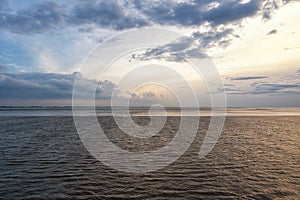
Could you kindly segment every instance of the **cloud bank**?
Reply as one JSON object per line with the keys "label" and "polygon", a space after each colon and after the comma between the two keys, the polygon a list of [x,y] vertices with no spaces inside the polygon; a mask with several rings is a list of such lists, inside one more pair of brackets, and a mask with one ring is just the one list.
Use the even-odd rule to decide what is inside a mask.
{"label": "cloud bank", "polygon": [[[77,27],[89,25],[116,30],[123,30],[132,28],[149,26],[157,24],[161,25],[185,27],[198,27],[204,25],[211,27],[215,27],[221,25],[236,24],[248,17],[252,17],[256,15],[261,15],[263,19],[268,19],[272,16],[273,12],[283,5],[294,1],[280,0],[251,0],[246,3],[240,0],[216,0],[212,1],[204,0],[177,1],[171,0],[137,1],[139,0],[123,1],[106,1],[102,0],[94,1],[90,0],[84,1],[75,1],[74,6],[67,6],[61,1],[49,1],[35,4],[23,9],[16,11],[9,9],[7,0],[0,0],[0,28],[16,33],[22,34],[41,33],[53,30],[70,27]],[[84,29],[90,31],[94,29]]]}
{"label": "cloud bank", "polygon": [[0,99],[20,99],[18,100],[27,99],[42,99],[46,100],[51,99],[67,99],[71,100],[72,96],[73,85],[75,80],[76,76],[78,76],[78,81],[80,81],[82,96],[84,99],[85,94],[92,92],[95,85],[97,84],[96,99],[110,99],[113,91],[118,87],[115,84],[109,81],[103,81],[97,82],[96,80],[92,80],[85,78],[79,73],[75,72],[71,74],[40,73],[24,73],[14,74],[4,73],[0,74]]}
{"label": "cloud bank", "polygon": [[[284,76],[278,76],[274,77],[268,76],[254,76],[234,77],[230,77],[226,78],[226,84],[224,84],[226,93],[230,95],[300,95],[300,89],[299,74],[295,73],[296,74],[291,74]],[[220,88],[220,92],[222,92],[224,88]]]}

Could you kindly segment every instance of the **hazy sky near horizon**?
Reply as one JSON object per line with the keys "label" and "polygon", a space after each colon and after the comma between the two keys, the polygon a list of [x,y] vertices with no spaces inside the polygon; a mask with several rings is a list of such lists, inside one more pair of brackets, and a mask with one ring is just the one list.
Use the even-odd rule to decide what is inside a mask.
{"label": "hazy sky near horizon", "polygon": [[[0,105],[67,105],[71,103],[73,83],[83,60],[95,46],[114,34],[118,34],[137,28],[157,27],[166,28],[186,36],[161,48],[150,50],[140,57],[141,60],[154,59],[163,59],[174,62],[174,66],[182,64],[182,58],[202,57],[205,53],[215,64],[224,82],[229,106],[263,107],[300,106],[300,1],[294,0],[189,0],[164,0],[144,1],[132,0],[104,1],[100,0],[92,1],[51,0],[47,1],[31,0],[26,1],[14,0],[0,0]],[[164,89],[148,86],[138,91],[121,91],[120,94],[128,94],[140,101],[168,101],[169,93]],[[98,83],[101,87],[98,91],[99,104],[107,104],[112,93],[118,84],[112,79]],[[96,82],[89,77],[81,77],[87,91]],[[140,79],[146,74],[135,74],[136,79]],[[209,105],[205,99],[203,106]],[[124,61],[124,67],[128,66]]]}

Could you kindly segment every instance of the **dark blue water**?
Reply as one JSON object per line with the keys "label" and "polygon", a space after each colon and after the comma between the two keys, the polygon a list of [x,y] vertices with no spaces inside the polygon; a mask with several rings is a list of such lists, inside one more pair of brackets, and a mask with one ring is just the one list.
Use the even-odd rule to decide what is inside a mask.
{"label": "dark blue water", "polygon": [[[202,117],[200,121],[200,127],[193,143],[187,152],[171,165],[157,171],[143,174],[135,174],[120,172],[102,164],[89,154],[82,144],[76,131],[72,117],[39,116],[11,117],[0,117],[0,199],[56,199],[60,198],[69,199],[140,199],[300,199],[300,160],[299,156],[300,152],[300,116],[228,117],[222,134],[217,144],[211,153],[204,159],[199,159],[198,154],[201,143],[208,127],[210,117]],[[119,130],[111,117],[99,117],[100,123],[104,128],[109,138],[118,145],[128,150],[133,151],[151,150],[151,148],[159,148],[167,144],[174,135],[171,129],[176,129],[181,117],[169,117],[161,136],[150,139],[152,144],[142,145],[137,141],[118,136]],[[141,123],[148,123],[149,118],[140,116],[135,119]]]}

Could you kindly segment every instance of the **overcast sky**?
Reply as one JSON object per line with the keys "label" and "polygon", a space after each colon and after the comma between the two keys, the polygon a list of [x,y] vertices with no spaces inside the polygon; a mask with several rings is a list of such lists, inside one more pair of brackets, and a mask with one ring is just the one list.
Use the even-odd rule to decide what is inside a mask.
{"label": "overcast sky", "polygon": [[[190,0],[157,0],[141,1],[137,0],[117,1],[100,1],[52,0],[48,1],[32,0],[25,1],[15,0],[0,0],[0,105],[67,105],[71,103],[73,83],[83,60],[95,46],[113,35],[137,28],[160,27],[176,31],[185,36],[178,40],[140,54],[137,59],[146,61],[150,59],[162,59],[181,65],[185,58],[209,57],[215,64],[224,82],[228,100],[228,106],[263,107],[294,106],[300,106],[300,2],[296,0]],[[117,86],[120,94],[129,94],[134,98],[139,100],[168,99],[168,91],[148,86],[138,91],[119,91],[122,89],[112,78],[98,82],[99,87],[97,96],[99,103],[105,105]],[[82,90],[87,92],[95,82],[89,77],[81,76],[82,81],[86,87]],[[141,77],[146,76],[140,72]],[[127,64],[123,62],[125,69]],[[207,105],[204,100],[203,106]]]}

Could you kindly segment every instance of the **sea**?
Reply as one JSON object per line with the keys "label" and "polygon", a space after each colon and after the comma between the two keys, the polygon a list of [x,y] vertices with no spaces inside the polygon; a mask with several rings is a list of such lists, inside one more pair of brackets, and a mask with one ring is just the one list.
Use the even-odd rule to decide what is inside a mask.
{"label": "sea", "polygon": [[[300,108],[228,108],[224,125],[222,132],[216,144],[210,153],[203,158],[199,158],[199,150],[207,132],[212,116],[210,109],[183,109],[169,108],[163,111],[159,109],[152,111],[149,118],[149,108],[135,108],[130,110],[130,116],[121,107],[116,113],[121,117],[131,117],[140,126],[146,126],[153,119],[166,116],[165,123],[159,133],[145,140],[126,136],[115,122],[113,111],[109,108],[96,108],[97,120],[109,139],[126,151],[137,152],[147,152],[162,148],[169,143],[176,134],[183,114],[193,119],[199,119],[199,124],[195,138],[183,155],[165,167],[156,170],[143,173],[135,173],[118,170],[103,163],[90,154],[82,142],[77,132],[71,107],[25,107],[0,107],[0,199],[250,199],[259,199],[263,200],[274,199],[300,199]],[[90,116],[90,110],[82,108],[83,115]]]}

